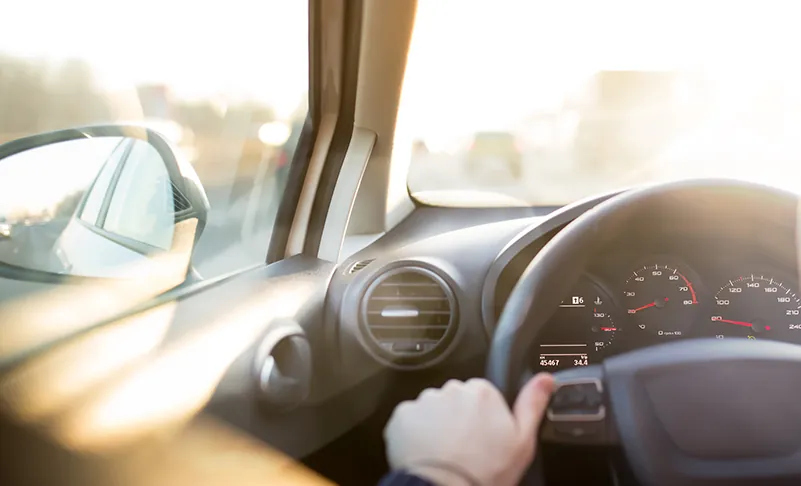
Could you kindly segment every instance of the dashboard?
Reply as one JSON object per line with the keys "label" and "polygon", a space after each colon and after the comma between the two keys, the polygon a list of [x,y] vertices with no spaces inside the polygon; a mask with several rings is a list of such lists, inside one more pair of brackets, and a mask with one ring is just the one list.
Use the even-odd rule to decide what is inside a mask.
{"label": "dashboard", "polygon": [[[680,197],[634,208],[613,228],[600,229],[598,242],[584,260],[582,277],[559,287],[570,288],[545,324],[539,327],[529,356],[532,371],[551,371],[596,364],[609,357],[669,341],[697,338],[772,340],[801,344],[801,298],[796,241],[798,197],[762,187],[723,187],[719,190],[681,193]],[[482,373],[486,354],[508,297],[531,261],[564,227],[615,194],[606,194],[543,214],[487,213],[464,209],[422,208],[391,232],[342,264],[329,291],[330,318],[338,323],[336,337],[344,367],[364,376],[379,368],[407,371],[437,370],[452,377],[469,359],[475,364],[465,377]]]}

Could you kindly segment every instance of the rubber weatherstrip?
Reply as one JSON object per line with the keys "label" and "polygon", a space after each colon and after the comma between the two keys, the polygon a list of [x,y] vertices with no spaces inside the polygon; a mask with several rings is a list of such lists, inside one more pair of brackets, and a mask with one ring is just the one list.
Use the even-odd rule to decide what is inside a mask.
{"label": "rubber weatherstrip", "polygon": [[358,78],[363,0],[353,0],[346,3],[343,63],[340,106],[340,110],[313,204],[308,226],[304,249],[304,253],[315,257],[318,253],[326,218],[338,177],[353,135]]}
{"label": "rubber weatherstrip", "polygon": [[276,262],[284,258],[286,248],[306,177],[309,164],[319,128],[319,122],[321,117],[322,69],[321,65],[322,49],[319,33],[322,25],[321,13],[321,2],[326,0],[309,0],[309,88],[308,103],[309,109],[290,165],[284,192],[276,214],[274,226],[270,239],[266,259],[267,265]]}

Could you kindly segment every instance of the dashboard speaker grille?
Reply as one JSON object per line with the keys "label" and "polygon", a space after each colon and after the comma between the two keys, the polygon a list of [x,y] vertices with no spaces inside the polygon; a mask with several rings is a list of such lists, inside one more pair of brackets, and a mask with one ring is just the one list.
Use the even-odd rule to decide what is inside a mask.
{"label": "dashboard speaker grille", "polygon": [[365,294],[362,305],[363,326],[369,345],[382,356],[398,366],[408,365],[417,366],[433,359],[444,351],[452,340],[455,332],[455,321],[456,301],[453,293],[445,281],[432,271],[417,267],[402,267],[381,274],[370,286]]}

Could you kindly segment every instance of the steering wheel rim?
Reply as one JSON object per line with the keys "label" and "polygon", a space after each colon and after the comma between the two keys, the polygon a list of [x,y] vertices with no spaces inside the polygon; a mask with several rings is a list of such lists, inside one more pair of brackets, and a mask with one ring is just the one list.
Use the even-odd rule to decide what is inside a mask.
{"label": "steering wheel rim", "polygon": [[[737,381],[726,375],[724,367],[735,367],[748,379],[764,383],[771,373],[798,386],[780,396],[761,397],[761,402],[748,403],[763,413],[775,415],[780,408],[796,400],[795,407],[801,411],[801,346],[763,341],[745,347],[739,342],[721,343],[713,339],[675,342],[626,353],[610,359],[603,364],[556,373],[557,385],[592,388],[597,384],[602,415],[599,440],[603,443],[619,440],[635,475],[645,484],[664,485],[676,484],[703,485],[719,484],[723,481],[736,481],[740,484],[783,484],[787,481],[801,482],[801,413],[779,414],[798,435],[797,439],[781,434],[781,424],[767,424],[782,437],[772,439],[757,431],[719,436],[713,434],[701,449],[694,446],[681,428],[693,427],[687,418],[649,404],[654,397],[675,391],[679,384],[671,375],[690,381],[699,369],[706,378],[730,384],[728,388],[715,391],[731,400],[740,391],[731,389]],[[486,375],[511,405],[525,379],[530,375],[527,358],[539,331],[553,314],[598,248],[605,246],[630,219],[648,205],[680,203],[689,196],[755,197],[774,197],[783,203],[797,205],[798,199],[793,194],[769,187],[740,181],[715,179],[673,182],[625,192],[602,202],[569,224],[544,246],[524,271],[505,304],[491,343]],[[720,399],[700,385],[692,398],[711,402]],[[720,413],[723,419],[716,424],[730,423],[748,410],[739,409]],[[701,349],[715,357],[708,364],[696,358]],[[726,445],[739,440],[757,444],[726,449]],[[642,423],[642,416],[648,416],[656,425]],[[578,444],[585,442],[574,437],[564,442]],[[738,467],[733,457],[747,466]],[[544,428],[551,417],[550,410]]]}

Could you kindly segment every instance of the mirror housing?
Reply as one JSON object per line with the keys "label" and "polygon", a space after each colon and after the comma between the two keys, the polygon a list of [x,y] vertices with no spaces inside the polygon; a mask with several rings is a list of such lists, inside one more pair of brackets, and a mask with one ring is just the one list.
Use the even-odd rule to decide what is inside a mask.
{"label": "mirror housing", "polygon": [[[34,281],[59,282],[67,278],[133,278],[159,271],[155,262],[165,256],[180,257],[184,266],[180,281],[193,274],[190,264],[192,251],[206,225],[210,207],[206,193],[193,167],[165,137],[152,129],[135,125],[100,125],[49,132],[22,138],[0,145],[0,177],[7,185],[5,202],[0,188],[0,276]],[[10,218],[2,213],[3,208],[25,208],[26,202],[32,201],[31,190],[43,201],[50,192],[59,192],[63,199],[52,204],[32,218],[25,209]],[[88,174],[80,184],[78,173]],[[39,168],[40,163],[52,165]]]}

